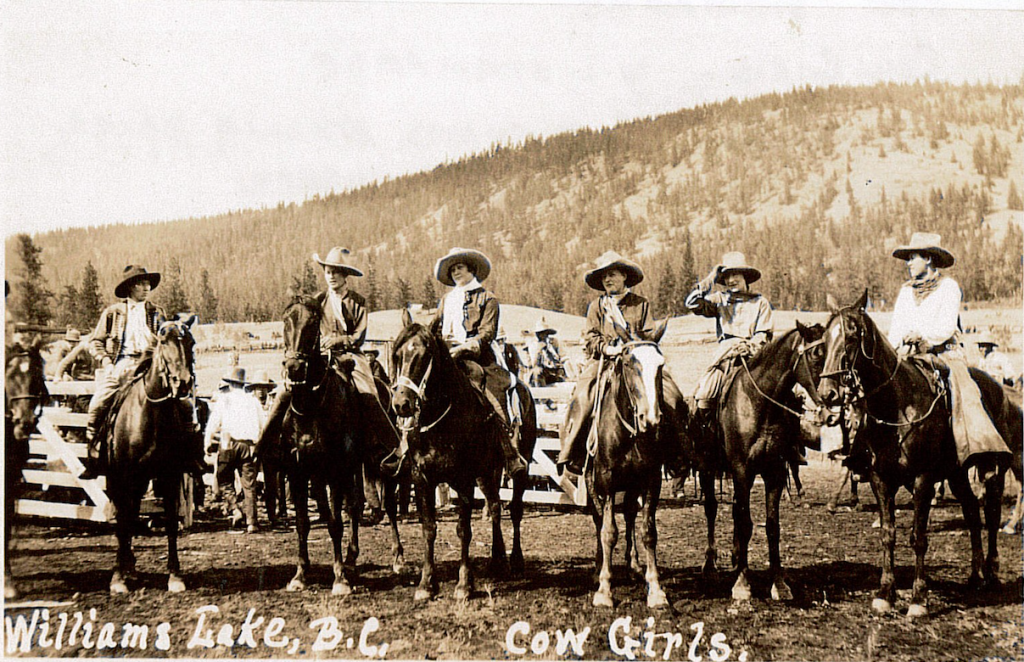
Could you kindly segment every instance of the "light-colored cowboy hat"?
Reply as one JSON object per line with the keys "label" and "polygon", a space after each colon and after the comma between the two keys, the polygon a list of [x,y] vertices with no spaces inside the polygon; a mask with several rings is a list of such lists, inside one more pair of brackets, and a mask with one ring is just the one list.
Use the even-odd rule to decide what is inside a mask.
{"label": "light-colored cowboy hat", "polygon": [[149,280],[152,290],[157,287],[161,279],[160,273],[154,272],[148,272],[144,267],[136,265],[127,265],[124,270],[121,281],[115,288],[114,293],[117,298],[127,298],[133,285],[140,280]]}
{"label": "light-colored cowboy hat", "polygon": [[595,260],[595,267],[586,273],[585,280],[588,286],[597,291],[604,291],[602,280],[605,273],[612,269],[617,269],[626,275],[625,287],[632,287],[644,280],[644,273],[640,266],[636,263],[623,257],[614,251],[608,251]]}
{"label": "light-colored cowboy hat", "polygon": [[437,260],[435,267],[435,276],[438,281],[447,286],[454,286],[455,284],[449,273],[452,266],[458,263],[463,263],[468,265],[478,281],[483,282],[491,272],[491,264],[486,255],[478,250],[454,247],[444,256]]}
{"label": "light-colored cowboy hat", "polygon": [[343,261],[345,255],[349,255],[350,251],[346,248],[338,246],[331,248],[326,257],[321,259],[318,253],[313,254],[312,259],[317,262],[322,266],[329,266],[342,269],[348,275],[358,277],[362,277],[363,273],[359,270]]}
{"label": "light-colored cowboy hat", "polygon": [[534,335],[539,337],[544,334],[557,334],[556,330],[548,325],[544,317],[543,317],[536,321],[533,331]]}
{"label": "light-colored cowboy hat", "polygon": [[81,335],[80,331],[74,328],[68,328],[65,335],[65,341],[72,342],[76,343],[81,341]]}
{"label": "light-colored cowboy hat", "polygon": [[250,384],[250,382],[246,381],[246,372],[245,368],[239,366],[235,366],[222,377],[222,382],[238,386],[245,386]]}
{"label": "light-colored cowboy hat", "polygon": [[720,284],[724,284],[725,276],[729,273],[738,272],[743,275],[748,285],[752,284],[761,278],[761,274],[759,270],[747,264],[745,256],[742,252],[733,251],[725,253],[719,266],[719,273],[714,282]]}
{"label": "light-colored cowboy hat", "polygon": [[953,266],[955,258],[951,252],[941,247],[941,235],[934,233],[914,232],[909,244],[900,246],[893,250],[892,256],[901,260],[906,260],[912,253],[917,253],[931,257],[933,265],[937,268],[945,268]]}
{"label": "light-colored cowboy hat", "polygon": [[[277,384],[273,379],[269,377],[268,373],[265,369],[255,371],[252,381],[246,382],[249,387],[264,387],[271,388]],[[244,379],[244,368],[242,376]]]}
{"label": "light-colored cowboy hat", "polygon": [[976,345],[990,345],[994,347],[998,347],[999,343],[995,340],[990,331],[985,331],[980,334],[978,338],[974,341]]}

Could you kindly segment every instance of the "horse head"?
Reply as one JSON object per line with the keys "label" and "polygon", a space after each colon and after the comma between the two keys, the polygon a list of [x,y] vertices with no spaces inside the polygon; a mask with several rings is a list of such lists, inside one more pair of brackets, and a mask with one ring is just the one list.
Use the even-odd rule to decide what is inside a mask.
{"label": "horse head", "polygon": [[818,393],[827,406],[841,405],[845,394],[857,389],[858,374],[857,369],[861,359],[874,360],[875,350],[881,345],[876,328],[866,313],[867,290],[852,306],[837,308],[829,301],[833,312],[825,328],[825,357],[818,387]]}
{"label": "horse head", "polygon": [[305,384],[309,376],[309,367],[314,358],[319,357],[319,343],[321,310],[314,299],[300,295],[295,297],[292,302],[285,310],[283,316],[283,337],[285,349],[283,367],[284,379],[290,384]]}
{"label": "horse head", "polygon": [[439,352],[439,340],[427,327],[414,323],[407,311],[403,317],[404,327],[395,341],[392,357],[394,372],[391,389],[392,393],[392,407],[397,415],[404,418],[413,417],[419,410],[424,399],[428,381],[434,369],[435,363],[448,357],[447,352]]}
{"label": "horse head", "polygon": [[190,330],[197,319],[196,314],[186,318],[170,320],[163,323],[157,331],[157,343],[153,351],[153,369],[160,370],[171,397],[179,399],[191,394],[194,376],[194,348],[195,342]]}
{"label": "horse head", "polygon": [[[794,373],[797,382],[820,410],[826,406],[818,392],[820,377],[823,371],[826,353],[824,336],[825,327],[820,324],[803,325],[800,321],[796,319],[796,331],[801,339],[796,349],[796,357],[794,363]],[[839,421],[839,413],[832,410],[828,410],[823,420],[819,418],[819,422],[828,426],[835,426]]]}
{"label": "horse head", "polygon": [[15,439],[19,441],[25,441],[35,428],[41,413],[43,402],[48,393],[45,383],[43,360],[40,351],[41,337],[24,347],[18,343],[7,348],[5,372],[5,417],[12,426]]}
{"label": "horse head", "polygon": [[642,433],[660,424],[661,413],[660,402],[662,371],[665,361],[657,343],[648,341],[626,343],[619,357],[618,370],[621,375],[623,386],[634,414],[636,433]]}

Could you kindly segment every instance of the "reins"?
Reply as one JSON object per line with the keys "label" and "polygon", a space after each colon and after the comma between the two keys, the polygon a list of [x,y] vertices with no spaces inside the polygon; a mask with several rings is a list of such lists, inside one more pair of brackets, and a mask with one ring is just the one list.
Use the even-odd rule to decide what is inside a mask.
{"label": "reins", "polygon": [[[754,388],[761,397],[787,412],[799,418],[803,417],[804,413],[795,410],[768,395],[762,390],[751,372],[745,356],[740,355],[740,360],[745,372]],[[814,347],[825,343],[824,335],[823,337],[808,344],[801,343],[797,350],[797,356],[794,360],[791,371],[795,372],[797,364],[802,360],[806,361],[806,352]],[[816,392],[812,393],[808,392],[816,406],[820,409],[824,405],[819,400]]]}

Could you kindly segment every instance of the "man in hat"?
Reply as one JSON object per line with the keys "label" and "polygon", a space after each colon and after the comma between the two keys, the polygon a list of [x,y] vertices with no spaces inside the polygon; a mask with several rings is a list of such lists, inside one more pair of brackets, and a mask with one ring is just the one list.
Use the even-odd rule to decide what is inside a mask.
{"label": "man in hat", "polygon": [[48,348],[48,354],[46,361],[48,367],[47,371],[47,376],[52,378],[57,376],[56,369],[57,365],[81,342],[81,333],[75,328],[68,326],[65,335],[61,338],[51,343]]}
{"label": "man in hat", "polygon": [[[103,422],[119,387],[132,377],[146,349],[156,342],[156,334],[166,319],[164,311],[148,300],[151,291],[160,283],[161,275],[137,265],[130,265],[125,268],[121,280],[115,288],[114,292],[119,301],[105,308],[91,337],[93,357],[105,371],[97,374],[96,389],[89,405],[86,433],[88,444],[88,455],[83,462],[86,468],[81,478],[93,478],[106,469],[100,465],[100,440],[96,434],[98,425]],[[182,402],[182,416],[184,424],[192,428],[187,435],[186,451],[191,470],[198,471],[203,467],[201,438],[196,431],[197,426],[194,409],[191,403]]]}
{"label": "man in hat", "polygon": [[502,447],[507,473],[511,476],[524,475],[529,465],[517,450],[521,417],[515,397],[516,377],[501,365],[492,344],[497,335],[500,312],[498,299],[481,285],[491,271],[490,260],[482,253],[473,249],[453,248],[435,263],[435,279],[452,289],[441,298],[431,327],[439,331],[448,344],[450,354],[480,393],[488,400],[508,433],[502,436]]}
{"label": "man in hat", "polygon": [[990,332],[986,331],[976,341],[981,357],[978,367],[988,373],[995,379],[1006,385],[1014,385],[1020,373],[1006,354],[995,349],[999,346]]}
{"label": "man in hat", "polygon": [[64,339],[70,344],[74,343],[70,349],[59,361],[54,374],[55,380],[83,380],[90,379],[94,372],[93,360],[91,354],[91,336],[82,337],[76,329],[69,329]]}
{"label": "man in hat", "polygon": [[[726,372],[735,358],[754,355],[771,339],[773,334],[772,307],[764,296],[750,291],[750,285],[762,277],[759,270],[747,264],[742,252],[727,252],[720,263],[685,298],[685,306],[695,314],[715,319],[719,348],[711,364],[699,380],[695,394],[698,419],[707,426],[722,388]],[[723,286],[724,291],[711,292],[715,284]]]}
{"label": "man in hat", "polygon": [[[365,299],[351,288],[348,279],[352,277],[363,277],[361,271],[345,262],[350,252],[347,248],[336,246],[322,260],[316,252],[312,257],[323,269],[327,289],[317,294],[315,299],[322,312],[320,324],[320,349],[332,365],[338,365],[339,361],[352,362],[351,376],[353,383],[365,407],[362,416],[364,440],[376,440],[376,446],[392,450],[398,447],[399,435],[381,404],[370,364],[360,349],[366,337],[368,314]],[[265,436],[277,435],[292,393],[286,389],[279,392],[257,447],[262,450]]]}
{"label": "man in hat", "polygon": [[[243,510],[248,533],[255,533],[258,529],[255,501],[255,491],[257,471],[254,448],[256,440],[265,422],[265,411],[256,396],[247,390],[246,371],[241,367],[235,367],[221,379],[228,387],[227,391],[220,394],[217,405],[212,411],[206,427],[204,448],[207,454],[217,452],[217,482],[232,513],[232,525],[238,524],[241,519],[234,490],[234,473],[238,470],[243,494]],[[213,439],[219,435],[219,446],[215,446]]]}
{"label": "man in hat", "polygon": [[363,352],[370,364],[371,372],[374,378],[380,382],[386,384],[390,383],[385,370],[378,359],[379,355],[379,350],[375,348],[365,348]]}
{"label": "man in hat", "polygon": [[1011,453],[982,405],[980,392],[970,375],[960,341],[960,309],[962,293],[958,283],[940,270],[954,266],[955,258],[951,252],[941,246],[941,236],[933,233],[915,232],[909,244],[897,247],[891,255],[905,262],[910,278],[901,288],[895,302],[888,339],[900,356],[930,355],[949,370],[948,380],[952,399],[952,425],[960,464],[966,467],[991,454]]}
{"label": "man in hat", "polygon": [[557,343],[554,338],[556,330],[550,327],[543,317],[536,322],[534,329],[535,342],[528,345],[531,363],[530,374],[530,385],[535,386],[546,386],[551,383],[565,381],[566,377]]}
{"label": "man in hat", "polygon": [[[595,389],[599,376],[601,357],[612,358],[621,354],[624,343],[636,341],[659,341],[664,331],[667,320],[656,324],[650,312],[650,303],[644,298],[630,290],[645,278],[639,265],[610,250],[597,259],[595,267],[586,273],[585,280],[590,288],[604,293],[589,304],[584,335],[584,349],[589,361],[580,374],[560,433],[561,451],[556,463],[572,473],[581,474],[586,457],[580,442],[589,426],[596,396]],[[663,369],[661,398],[667,414],[665,421],[674,436],[682,432],[676,429],[682,397],[677,386],[667,370]],[[678,458],[669,458],[674,465]]]}

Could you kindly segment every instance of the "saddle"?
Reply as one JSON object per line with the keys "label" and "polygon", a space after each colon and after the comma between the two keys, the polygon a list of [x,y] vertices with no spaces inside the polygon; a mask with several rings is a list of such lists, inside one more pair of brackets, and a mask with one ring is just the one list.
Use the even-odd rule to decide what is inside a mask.
{"label": "saddle", "polygon": [[148,367],[149,361],[145,361],[147,368],[140,370],[141,366],[137,366],[131,377],[118,386],[115,395],[103,415],[96,423],[96,429],[93,435],[99,448],[99,456],[105,464],[109,462],[109,438],[113,430],[113,424],[119,411],[132,387],[136,382],[141,381]]}

